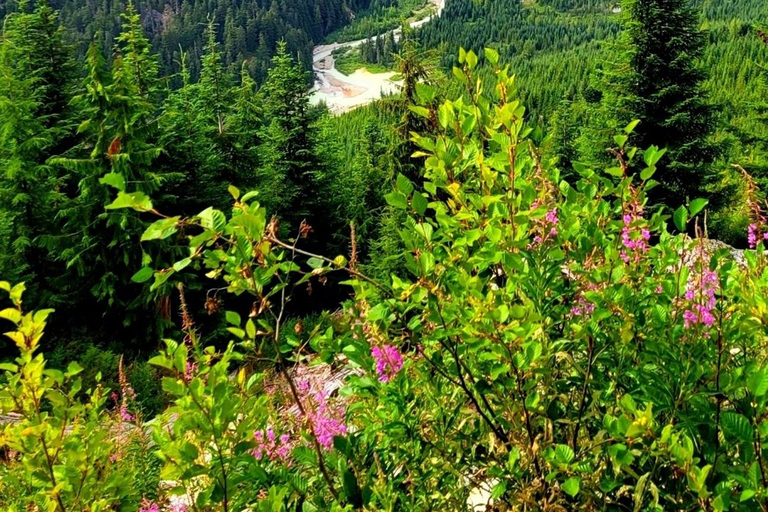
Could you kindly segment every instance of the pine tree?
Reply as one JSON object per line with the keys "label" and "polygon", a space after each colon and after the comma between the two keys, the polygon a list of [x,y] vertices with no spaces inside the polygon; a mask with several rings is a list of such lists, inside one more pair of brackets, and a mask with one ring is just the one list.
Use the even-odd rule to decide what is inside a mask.
{"label": "pine tree", "polygon": [[265,124],[260,135],[262,142],[260,149],[262,165],[259,175],[264,202],[281,216],[291,226],[309,215],[313,198],[319,193],[313,187],[314,173],[318,170],[319,160],[315,152],[316,132],[310,110],[308,87],[308,75],[288,53],[285,42],[280,42],[266,80],[259,93]]}
{"label": "pine tree", "polygon": [[73,103],[84,118],[78,130],[82,135],[82,142],[68,155],[52,161],[70,172],[77,185],[77,192],[60,214],[64,222],[62,233],[49,239],[49,246],[75,275],[66,275],[62,285],[71,287],[71,293],[87,289],[96,300],[105,315],[113,315],[126,325],[138,323],[146,335],[146,328],[159,327],[165,322],[155,312],[154,301],[163,290],[149,294],[148,288],[131,283],[131,277],[145,264],[163,262],[162,255],[136,243],[145,227],[145,222],[132,211],[104,209],[115,198],[115,189],[159,197],[158,191],[167,177],[155,171],[155,163],[162,150],[157,145],[156,107],[150,101],[158,81],[156,64],[145,50],[149,43],[136,26],[137,19],[128,7],[112,66],[108,69],[98,46],[93,43],[89,49],[82,93],[74,98]]}
{"label": "pine tree", "polygon": [[46,161],[61,149],[72,132],[67,114],[70,97],[71,59],[68,47],[64,44],[56,13],[42,0],[28,13],[26,3],[22,2],[18,12],[6,17],[0,44],[0,273],[18,281],[26,281],[31,290],[27,297],[34,302],[50,300],[43,296],[47,278],[58,271],[40,242],[41,237],[56,230],[54,219],[61,199],[61,177]]}
{"label": "pine tree", "polygon": [[[698,61],[702,54],[705,42],[704,36],[697,27],[697,16],[686,0],[627,0],[622,8],[625,14],[624,29],[620,43],[619,62],[608,65],[603,86],[603,107],[607,118],[614,119],[613,128],[618,129],[635,119],[641,120],[630,142],[642,149],[653,145],[667,148],[668,152],[660,164],[654,178],[662,184],[651,195],[655,202],[666,204],[673,208],[702,194],[706,184],[712,183],[714,176],[713,163],[719,152],[710,138],[717,126],[713,108],[708,102],[702,84],[706,76]],[[604,123],[606,118],[600,118],[599,122]]]}

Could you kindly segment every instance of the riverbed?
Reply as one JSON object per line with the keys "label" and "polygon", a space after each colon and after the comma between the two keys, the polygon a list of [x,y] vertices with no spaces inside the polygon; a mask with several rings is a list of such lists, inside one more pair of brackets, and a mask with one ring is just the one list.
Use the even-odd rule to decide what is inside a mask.
{"label": "riverbed", "polygon": [[[399,90],[401,82],[393,80],[395,72],[377,73],[370,73],[364,68],[359,69],[350,75],[345,75],[336,69],[333,52],[338,49],[359,47],[366,39],[316,46],[313,50],[313,70],[315,77],[315,83],[311,92],[311,103],[316,104],[324,101],[331,112],[337,115],[367,104],[379,99],[384,95],[395,93]],[[434,17],[442,14],[446,0],[430,0],[437,8],[435,12],[423,18],[410,23],[410,27],[416,29],[427,23]],[[401,29],[397,28],[382,35],[393,33],[396,40],[400,39]]]}

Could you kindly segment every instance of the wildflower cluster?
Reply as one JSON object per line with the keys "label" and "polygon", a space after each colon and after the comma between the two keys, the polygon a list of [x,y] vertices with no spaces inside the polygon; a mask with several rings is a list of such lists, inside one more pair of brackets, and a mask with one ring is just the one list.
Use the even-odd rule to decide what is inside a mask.
{"label": "wildflower cluster", "polygon": [[112,398],[116,402],[120,401],[119,413],[122,420],[128,422],[132,422],[135,418],[129,411],[129,403],[135,399],[135,393],[125,374],[123,364],[123,359],[121,356],[118,366],[118,380],[121,391],[121,395],[119,396],[115,393],[112,394]]}
{"label": "wildflower cluster", "polygon": [[158,504],[154,502],[149,501],[145,499],[142,503],[138,511],[139,512],[160,512],[160,510]]}
{"label": "wildflower cluster", "polygon": [[707,269],[703,269],[703,271],[694,275],[689,278],[685,295],[686,305],[683,313],[684,325],[686,329],[700,324],[710,328],[714,323],[715,319],[713,312],[716,305],[716,293],[719,287],[717,272]]}
{"label": "wildflower cluster", "polygon": [[284,463],[289,466],[293,463],[291,453],[295,445],[289,434],[283,434],[278,438],[275,433],[273,427],[269,427],[265,430],[258,430],[254,432],[254,439],[256,443],[256,447],[252,450],[252,454],[257,460],[261,460],[265,457],[274,462],[278,461]]}
{"label": "wildflower cluster", "polygon": [[302,400],[311,431],[319,443],[324,449],[329,450],[333,447],[333,437],[338,436],[344,436],[348,432],[344,420],[345,412],[342,406],[335,406],[329,403],[329,392],[321,389],[313,389],[309,382],[305,380],[299,383],[299,389],[303,396]]}
{"label": "wildflower cluster", "polygon": [[397,348],[391,345],[385,345],[381,346],[373,346],[371,350],[372,355],[376,362],[376,371],[380,382],[385,383],[389,382],[403,368],[403,360],[402,356]]}
{"label": "wildflower cluster", "polygon": [[[533,223],[533,234],[534,232],[533,242],[527,247],[532,248],[537,247],[559,234],[557,228],[559,222],[557,205],[550,208],[548,208],[545,214],[542,218],[535,219]],[[535,201],[531,206],[531,210],[535,210],[541,206],[540,201]]]}
{"label": "wildflower cluster", "polygon": [[622,259],[625,263],[638,262],[643,254],[647,252],[649,248],[650,232],[642,223],[643,217],[643,211],[639,201],[634,200],[625,206],[624,213],[622,217],[623,225],[621,235],[622,249],[620,254]]}

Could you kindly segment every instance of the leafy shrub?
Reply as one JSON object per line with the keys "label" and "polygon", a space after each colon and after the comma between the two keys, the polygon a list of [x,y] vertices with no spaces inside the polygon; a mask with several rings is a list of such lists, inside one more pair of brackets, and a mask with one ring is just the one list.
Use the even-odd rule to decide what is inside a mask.
{"label": "leafy shrub", "polygon": [[[210,208],[191,218],[161,217],[141,237],[148,244],[175,235],[183,226],[190,256],[165,269],[142,268],[133,279],[160,286],[182,271],[205,271],[216,287],[254,300],[248,315],[224,312],[233,341],[223,350],[205,345],[185,313],[185,340],[167,340],[165,349],[150,361],[163,371],[162,387],[172,398],[172,406],[150,425],[161,467],[156,494],[143,489],[144,510],[242,511],[465,510],[471,489],[485,487],[502,510],[762,510],[768,502],[766,452],[768,384],[764,345],[768,315],[765,241],[768,225],[760,204],[750,196],[750,246],[741,262],[703,240],[668,233],[666,212],[646,209],[646,194],[664,150],[646,148],[641,166],[626,143],[635,123],[615,138],[616,165],[602,172],[576,165],[577,183],[562,182],[527,137],[523,108],[514,98],[514,79],[499,66],[493,94],[483,95],[484,84],[473,77],[478,56],[462,51],[455,74],[467,92],[435,109],[416,105],[412,111],[432,121],[435,133],[413,135],[424,162],[424,183],[417,187],[402,175],[386,202],[406,217],[399,232],[404,247],[402,268],[385,281],[375,281],[341,256],[331,259],[303,250],[304,224],[297,239],[284,241],[252,195],[230,188],[234,201],[231,217]],[[42,356],[32,356],[27,341],[41,334],[35,323],[47,314],[2,313],[20,323],[19,366],[4,366],[10,382],[2,390],[2,410],[28,413],[23,425],[5,427],[1,445],[20,448],[20,465],[75,476],[81,459],[40,457],[42,441],[51,439],[35,426],[49,418],[35,411],[33,394],[17,391],[33,375],[41,382]],[[292,287],[325,277],[330,272],[347,272],[356,295],[347,303],[342,325],[286,335],[285,307]],[[70,409],[91,411],[88,434],[81,439],[53,424],[67,451],[91,442],[88,458],[108,469],[112,443],[98,393],[91,408],[57,399],[80,368],[43,378],[57,419]],[[65,487],[58,495],[50,481],[10,465],[0,484],[17,481],[52,509],[69,510],[77,498]],[[119,474],[107,471],[89,491],[109,507],[135,506],[137,496],[124,492]],[[677,209],[671,217],[679,233],[697,225],[707,201],[697,199]],[[150,198],[121,189],[113,206],[154,212]],[[340,390],[310,363],[323,361],[349,370]],[[261,368],[247,373],[240,361],[268,350],[278,376]],[[121,381],[121,417],[133,423],[131,393]],[[436,92],[421,84],[417,92],[425,105],[431,104]],[[297,348],[307,343],[318,353],[313,359]],[[498,55],[488,49],[486,59],[497,67]],[[635,164],[643,168],[636,176],[627,173]]]}

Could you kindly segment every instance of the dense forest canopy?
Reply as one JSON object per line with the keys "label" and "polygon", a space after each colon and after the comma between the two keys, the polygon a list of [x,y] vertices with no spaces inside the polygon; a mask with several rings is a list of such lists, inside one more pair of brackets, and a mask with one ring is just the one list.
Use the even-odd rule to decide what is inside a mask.
{"label": "dense forest canopy", "polygon": [[[478,493],[499,510],[764,511],[768,509],[768,368],[766,362],[768,265],[768,13],[762,0],[447,0],[443,3],[418,0],[180,0],[173,2],[41,1],[5,4],[0,51],[0,328],[0,451],[0,509],[10,511],[166,512],[467,511]],[[385,75],[399,86],[394,95],[375,90],[369,105],[334,115],[314,94],[312,70],[328,80],[329,94],[360,95],[360,82]],[[313,47],[334,41],[326,59],[313,63]],[[343,71],[359,81],[338,86]]]}
{"label": "dense forest canopy", "polygon": [[[359,12],[382,7],[393,0],[281,0],[215,1],[179,0],[170,2],[150,0],[135,2],[135,7],[140,14],[142,27],[160,61],[162,75],[176,74],[182,51],[186,53],[191,77],[196,80],[200,73],[201,59],[206,41],[205,28],[210,20],[214,23],[217,42],[222,45],[222,60],[229,71],[238,74],[243,61],[247,60],[250,73],[259,83],[265,78],[270,57],[276,52],[278,41],[285,40],[290,53],[297,56],[300,62],[309,69],[312,47],[322,41],[325,36],[346,25]],[[120,14],[127,8],[124,0],[85,1],[75,0],[57,0],[49,5],[56,10],[66,31],[66,41],[75,45],[76,55],[83,56],[92,40],[98,42],[102,48],[109,49],[120,32]],[[17,9],[19,5],[30,6],[31,2],[13,3],[3,4],[2,15]]]}

